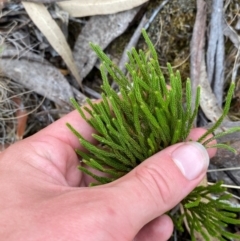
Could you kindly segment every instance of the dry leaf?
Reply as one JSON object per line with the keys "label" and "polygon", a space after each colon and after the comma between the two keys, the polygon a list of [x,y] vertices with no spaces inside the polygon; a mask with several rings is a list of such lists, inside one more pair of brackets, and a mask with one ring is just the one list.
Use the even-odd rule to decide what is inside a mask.
{"label": "dry leaf", "polygon": [[72,1],[68,1],[57,3],[57,5],[74,17],[79,17],[97,15],[110,14],[131,9],[144,3],[148,1],[149,0],[130,0],[132,1],[126,0],[87,0],[89,1],[81,0],[70,0]]}
{"label": "dry leaf", "polygon": [[22,101],[19,97],[15,97],[11,99],[16,103],[17,109],[16,114],[17,122],[16,139],[16,140],[20,140],[22,139],[25,132],[28,117],[28,113],[24,106],[23,102]]}
{"label": "dry leaf", "polygon": [[52,18],[47,9],[43,4],[32,3],[28,2],[22,2],[22,3],[26,10],[32,20],[44,35],[47,39],[51,45],[56,51],[61,56],[81,87],[82,87],[81,83],[81,79],[80,77],[76,66],[72,55],[72,52],[65,38],[65,37],[57,24]]}
{"label": "dry leaf", "polygon": [[21,84],[25,87],[36,92],[41,95],[53,101],[58,104],[63,105],[64,103],[67,108],[67,103],[71,104],[70,103],[70,98],[73,97],[72,89],[68,82],[60,72],[58,69],[51,65],[48,61],[44,60],[41,56],[34,54],[30,52],[24,53],[18,53],[16,49],[10,48],[5,47],[1,53],[0,70],[2,75],[6,76],[11,79]]}
{"label": "dry leaf", "polygon": [[239,49],[240,47],[240,37],[236,31],[228,24],[224,21],[222,21],[222,23],[223,27],[222,25],[224,35],[229,38],[236,48]]}
{"label": "dry leaf", "polygon": [[[26,0],[23,2],[27,2],[42,3],[53,3],[61,1],[66,1],[64,0]],[[22,2],[22,0],[4,0],[6,1],[2,0],[5,2],[18,3]]]}
{"label": "dry leaf", "polygon": [[109,15],[94,16],[90,18],[90,19],[85,25],[76,41],[74,48],[73,55],[78,68],[79,69],[81,78],[84,78],[91,70],[94,66],[97,60],[97,56],[94,52],[89,45],[89,42],[93,42],[95,44],[100,45],[101,49],[105,49],[113,40],[124,32],[132,21],[141,7],[138,7],[133,9],[115,14]]}
{"label": "dry leaf", "polygon": [[217,100],[215,96],[212,91],[210,84],[208,80],[206,70],[205,61],[203,58],[201,64],[200,76],[200,80],[199,85],[200,83],[201,88],[200,105],[204,113],[209,120],[214,123],[219,119],[222,114],[222,110],[218,105]]}

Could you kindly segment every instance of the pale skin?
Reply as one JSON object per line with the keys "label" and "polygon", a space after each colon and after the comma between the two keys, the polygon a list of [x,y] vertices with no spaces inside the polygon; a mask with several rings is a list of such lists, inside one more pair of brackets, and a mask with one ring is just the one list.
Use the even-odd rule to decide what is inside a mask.
{"label": "pale skin", "polygon": [[[79,115],[76,111],[72,112],[36,134],[13,145],[0,154],[0,191],[1,195],[0,202],[0,239],[11,241],[40,241],[44,240],[53,241],[76,241],[80,240],[93,241],[143,241],[147,240],[156,241],[165,241],[172,235],[173,227],[171,219],[164,213],[179,203],[204,177],[206,170],[202,171],[196,178],[190,181],[185,178],[171,158],[171,153],[184,143],[174,145],[154,155],[127,175],[112,183],[96,187],[87,187],[91,178],[83,174],[76,168],[79,164],[79,159],[74,150],[78,148],[83,149],[76,138],[68,129],[65,124],[69,121],[88,141],[93,141],[91,135],[93,130]],[[189,138],[195,140],[206,131],[198,128],[191,131]],[[217,151],[209,148],[208,153],[211,158]],[[160,164],[164,161],[164,165]]]}

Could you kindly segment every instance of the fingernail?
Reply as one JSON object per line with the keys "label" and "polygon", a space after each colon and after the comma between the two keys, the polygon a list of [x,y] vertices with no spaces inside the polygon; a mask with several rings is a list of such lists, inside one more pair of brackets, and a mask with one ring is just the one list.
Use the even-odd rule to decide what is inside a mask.
{"label": "fingernail", "polygon": [[196,142],[186,142],[175,150],[172,154],[172,158],[175,163],[182,173],[188,180],[192,180],[198,177],[199,175],[207,170],[209,163],[209,156],[206,150],[200,143]]}

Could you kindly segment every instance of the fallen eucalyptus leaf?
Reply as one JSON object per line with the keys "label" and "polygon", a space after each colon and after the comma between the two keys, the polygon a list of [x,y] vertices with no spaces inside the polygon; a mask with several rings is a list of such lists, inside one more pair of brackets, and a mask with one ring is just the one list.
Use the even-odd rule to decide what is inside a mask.
{"label": "fallen eucalyptus leaf", "polygon": [[5,2],[18,3],[22,2],[26,2],[41,3],[53,3],[63,1],[69,1],[67,0],[23,0],[25,1],[21,0],[5,0]]}
{"label": "fallen eucalyptus leaf", "polygon": [[13,102],[16,104],[17,108],[16,114],[17,124],[16,136],[16,140],[21,140],[23,138],[25,131],[27,123],[28,116],[28,112],[25,108],[23,101],[17,96],[12,98]]}
{"label": "fallen eucalyptus leaf", "polygon": [[81,0],[73,0],[69,1],[61,2],[57,3],[57,5],[74,17],[80,17],[96,15],[109,14],[111,14],[131,9],[140,5],[148,1],[149,0],[130,0],[132,1],[126,0],[87,0],[89,1]]}
{"label": "fallen eucalyptus leaf", "polygon": [[240,38],[236,31],[228,24],[224,21],[222,21],[222,23],[223,27],[222,25],[224,35],[231,40],[231,41],[238,50],[240,46]]}
{"label": "fallen eucalyptus leaf", "polygon": [[95,16],[91,17],[89,21],[86,23],[75,44],[73,54],[76,64],[80,73],[81,78],[84,78],[91,70],[94,66],[97,60],[97,55],[94,53],[89,45],[89,41],[98,44],[104,50],[109,44],[113,40],[117,37],[121,35],[127,28],[136,15],[140,8],[138,7],[133,9],[115,14],[109,15]]}
{"label": "fallen eucalyptus leaf", "polygon": [[70,98],[73,97],[72,88],[64,77],[57,68],[53,66],[47,61],[38,55],[29,52],[27,53],[17,53],[17,49],[9,48],[5,47],[1,53],[0,70],[2,75],[6,76],[11,79],[21,84],[25,87],[51,100],[60,105],[64,105],[65,103],[67,109],[69,103]]}
{"label": "fallen eucalyptus leaf", "polygon": [[200,105],[204,113],[209,120],[214,123],[219,119],[222,114],[222,110],[218,105],[217,100],[212,90],[209,82],[207,76],[206,68],[204,59],[202,59],[200,73],[200,81],[199,83],[201,87],[201,94],[200,101]]}
{"label": "fallen eucalyptus leaf", "polygon": [[77,81],[80,87],[82,87],[81,79],[78,72],[77,68],[72,55],[72,52],[62,32],[55,21],[52,18],[47,9],[43,4],[39,4],[27,2],[22,2],[29,16],[35,24],[37,26],[47,39],[51,45],[58,53],[63,59]]}

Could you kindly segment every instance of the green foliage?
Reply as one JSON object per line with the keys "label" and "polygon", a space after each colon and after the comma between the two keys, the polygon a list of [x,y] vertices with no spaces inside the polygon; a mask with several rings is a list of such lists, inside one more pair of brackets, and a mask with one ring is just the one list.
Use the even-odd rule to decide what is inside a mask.
{"label": "green foliage", "polygon": [[240,221],[237,217],[236,212],[240,212],[240,207],[234,207],[230,206],[228,201],[231,197],[231,194],[223,194],[227,190],[221,186],[222,182],[219,182],[209,187],[200,186],[194,189],[181,203],[183,207],[184,213],[181,218],[177,217],[179,219],[186,218],[192,239],[193,241],[197,240],[195,238],[194,232],[199,232],[206,241],[212,240],[211,237],[215,237],[219,240],[224,240],[235,238],[239,240],[240,236],[230,233],[225,230],[228,224],[240,225]]}
{"label": "green foliage", "polygon": [[[154,47],[144,30],[143,35],[151,53],[151,58],[146,57],[143,51],[137,52],[134,48],[128,53],[129,63],[125,65],[129,73],[128,79],[97,45],[90,45],[102,61],[101,72],[103,81],[102,90],[102,101],[98,103],[93,103],[88,99],[88,105],[81,109],[76,101],[72,100],[74,106],[85,120],[95,129],[97,134],[91,135],[100,143],[96,146],[90,143],[68,123],[67,125],[78,138],[81,144],[88,152],[77,151],[86,165],[103,173],[101,176],[96,175],[83,166],[78,167],[81,171],[93,177],[97,182],[91,185],[105,184],[115,180],[126,174],[150,156],[175,143],[185,141],[192,127],[198,111],[200,100],[200,87],[197,88],[197,92],[194,109],[191,108],[191,84],[188,78],[183,88],[180,72],[174,72],[170,64],[167,64],[169,77],[165,78],[159,66],[157,54]],[[212,186],[196,188],[182,203],[185,210],[184,214],[173,217],[178,226],[185,216],[189,225],[193,240],[195,231],[200,232],[203,236],[232,237],[230,233],[221,228],[227,223],[239,223],[235,218],[233,212],[240,210],[231,208],[223,200],[230,198],[224,194],[224,190],[219,183]],[[234,128],[221,133],[206,141],[207,136],[219,127],[228,112],[234,88],[234,83],[229,89],[223,114],[211,129],[198,140],[207,148],[213,139],[240,130],[240,128]],[[120,94],[116,93],[111,87],[108,80],[109,77],[119,85]],[[217,144],[213,147],[226,148],[234,152],[233,149],[223,144]],[[211,193],[218,193],[220,197],[216,200],[211,198]],[[184,88],[187,93],[184,98],[183,94]],[[90,114],[90,118],[86,117],[85,113]],[[182,105],[185,98],[186,104]],[[170,89],[167,84],[171,85]]]}

